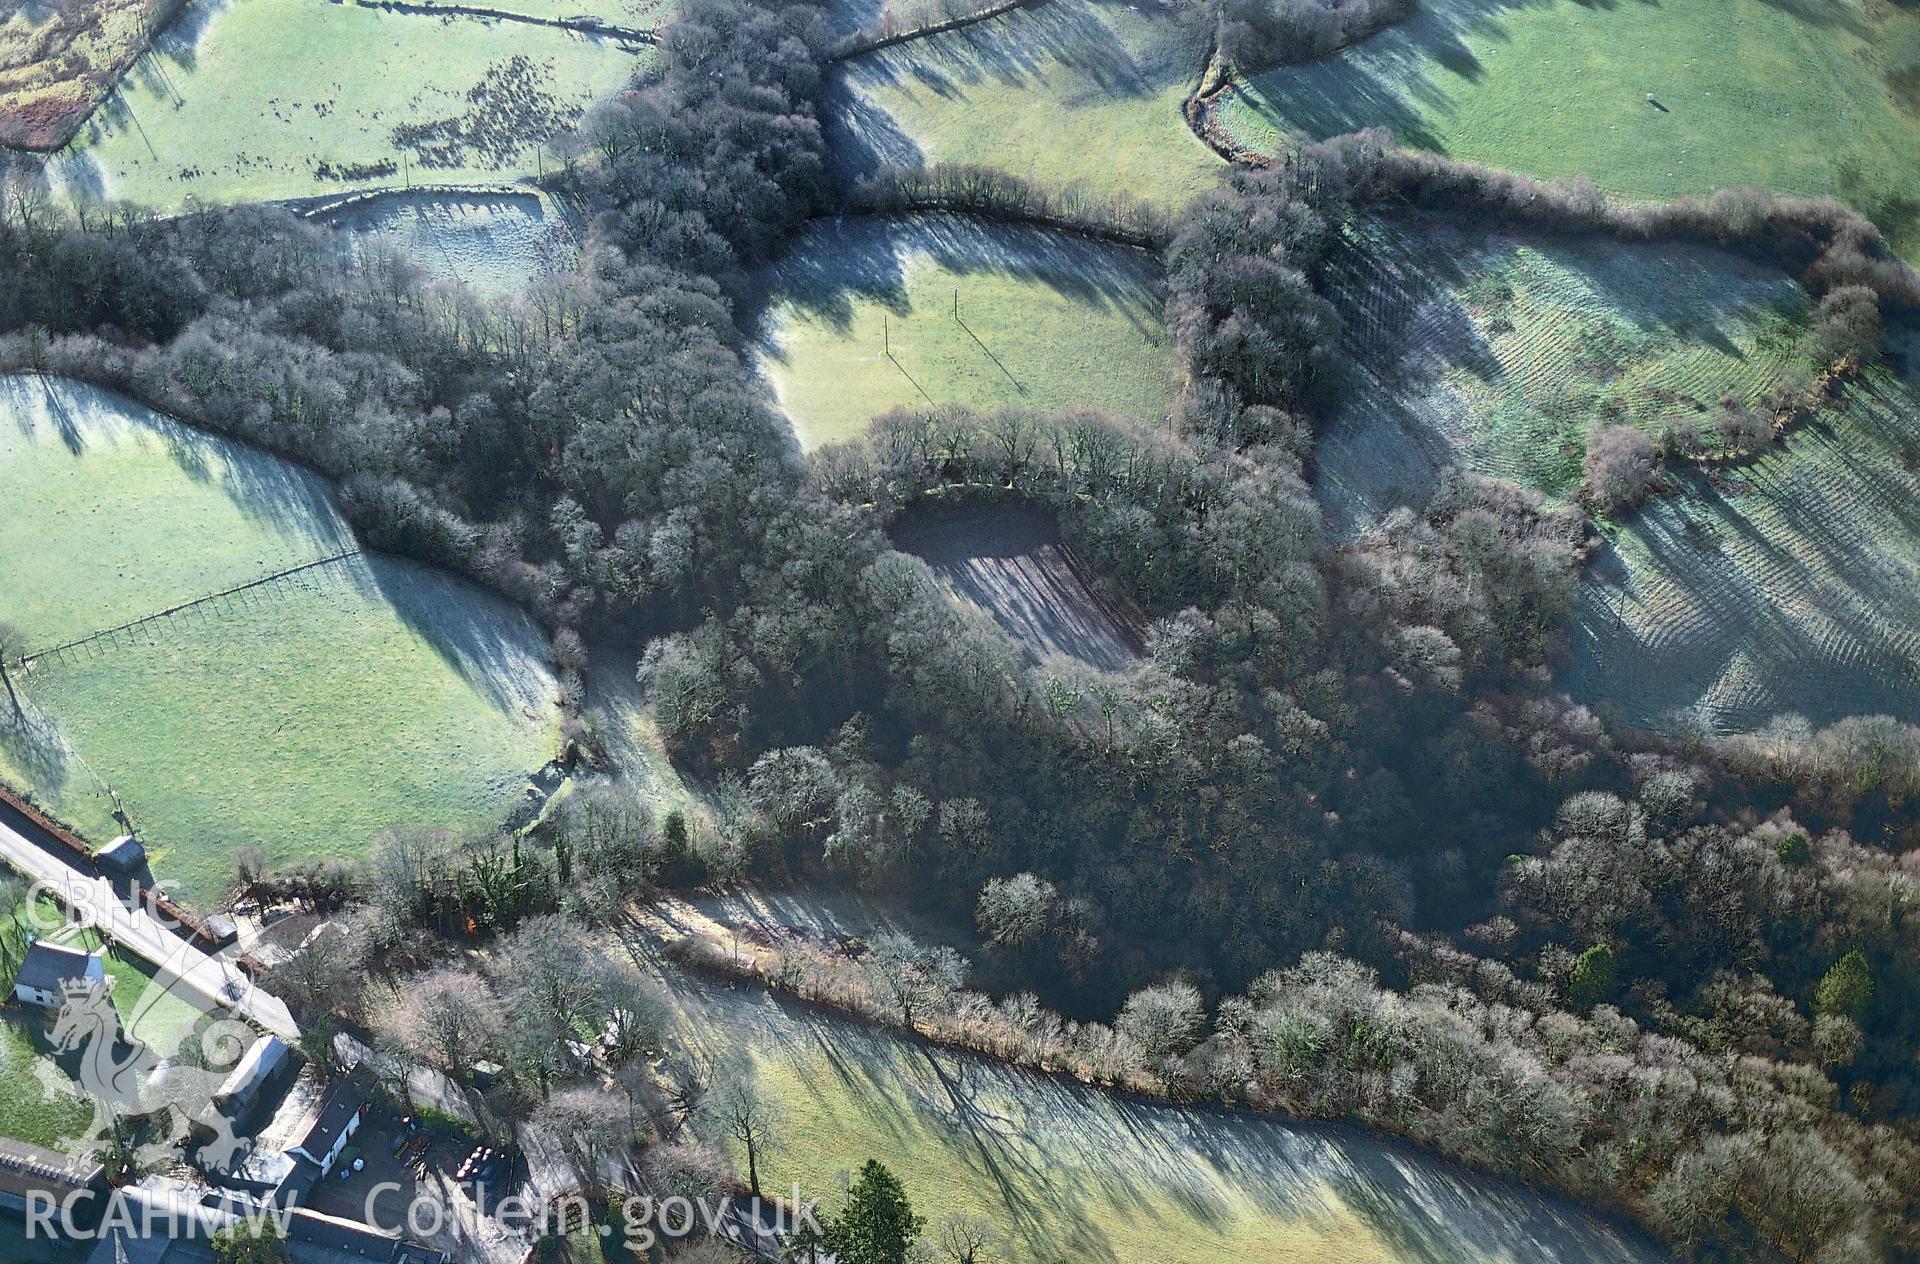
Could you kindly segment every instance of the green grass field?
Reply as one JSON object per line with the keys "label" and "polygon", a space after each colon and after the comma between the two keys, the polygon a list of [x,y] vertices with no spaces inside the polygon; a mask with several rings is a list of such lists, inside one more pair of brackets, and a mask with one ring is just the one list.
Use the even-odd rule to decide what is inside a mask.
{"label": "green grass field", "polygon": [[1688,3],[1582,3],[1578,0],[1424,0],[1413,18],[1321,62],[1265,70],[1222,102],[1221,120],[1243,143],[1270,151],[1287,130],[1319,138],[1371,126],[1391,127],[1401,141],[1463,159],[1541,176],[1589,176],[1602,189],[1632,199],[1655,200],[1755,184],[1794,194],[1834,194],[1875,219],[1909,258],[1920,257],[1920,164],[1893,157],[1920,153],[1920,9],[1870,0],[1692,0]]}
{"label": "green grass field", "polygon": [[956,217],[861,218],[817,225],[798,239],[784,259],[757,278],[760,338],[757,359],[806,449],[860,434],[872,417],[892,407],[933,401],[1043,409],[1094,406],[1149,426],[1163,424],[1172,405],[1174,369],[1160,313],[1158,264],[1146,253],[1038,229],[988,225]]}
{"label": "green grass field", "polygon": [[1331,261],[1327,287],[1341,310],[1348,341],[1343,380],[1316,450],[1319,492],[1335,524],[1347,530],[1393,505],[1422,503],[1438,469],[1453,463],[1564,497],[1579,481],[1588,428],[1597,420],[1620,421],[1656,432],[1670,422],[1698,425],[1727,393],[1751,401],[1801,360],[1797,349],[1808,300],[1796,282],[1776,271],[1712,249],[1488,232],[1438,215],[1366,220]]}
{"label": "green grass field", "polygon": [[1196,6],[1104,0],[1055,0],[935,37],[907,42],[848,62],[841,73],[841,102],[829,120],[829,136],[843,165],[858,171],[879,163],[951,162],[990,165],[1054,188],[1078,183],[1101,193],[1121,192],[1174,209],[1213,183],[1222,164],[1187,130],[1180,104],[1199,79],[1207,47],[1206,27]]}
{"label": "green grass field", "polygon": [[134,67],[62,156],[56,175],[72,196],[126,199],[157,207],[177,207],[190,197],[219,202],[296,198],[373,186],[497,181],[535,172],[538,146],[592,105],[622,89],[650,61],[608,39],[522,23],[408,14],[316,0],[195,0]]}
{"label": "green grass field", "polygon": [[[378,829],[407,824],[478,827],[499,821],[520,796],[527,774],[555,753],[557,713],[541,633],[524,614],[452,576],[401,559],[358,554],[35,660],[20,673],[21,708],[0,701],[0,771],[95,839],[115,831],[109,786],[141,831],[158,877],[180,882],[187,898],[204,903],[222,892],[235,848],[257,843],[275,860],[361,854]],[[107,392],[13,377],[0,383],[0,493],[29,511],[10,515],[7,528],[35,546],[0,551],[0,585],[26,595],[9,613],[37,651],[352,547],[349,532],[320,481],[282,462],[163,420]]]}
{"label": "green grass field", "polygon": [[0,1135],[49,1149],[61,1150],[64,1143],[77,1136],[92,1117],[91,1107],[81,1100],[77,1086],[62,1083],[40,1032],[41,1017],[12,1009],[0,1017]]}
{"label": "green grass field", "polygon": [[1681,495],[1655,501],[1608,530],[1608,546],[1587,563],[1572,632],[1572,658],[1557,683],[1581,701],[1611,707],[1632,722],[1664,731],[1750,732],[1775,714],[1797,711],[1818,725],[1852,714],[1885,713],[1920,722],[1920,389],[1884,372],[1848,391],[1844,407],[1827,410],[1752,465],[1729,471],[1720,485],[1695,477]]}
{"label": "green grass field", "polygon": [[949,1212],[984,1216],[1011,1237],[1020,1264],[1054,1260],[1170,1264],[1357,1264],[1470,1260],[1486,1264],[1650,1260],[1655,1257],[1570,1207],[1509,1185],[1484,1180],[1356,1130],[1290,1127],[1274,1119],[1140,1102],[974,1057],[939,1050],[742,990],[676,983],[672,992],[684,1039],[713,1049],[747,1049],[765,1089],[788,1113],[788,1148],[760,1166],[765,1187],[785,1193],[794,1182],[831,1200],[836,1174],[875,1156],[902,1178],[916,1209],[933,1226]]}

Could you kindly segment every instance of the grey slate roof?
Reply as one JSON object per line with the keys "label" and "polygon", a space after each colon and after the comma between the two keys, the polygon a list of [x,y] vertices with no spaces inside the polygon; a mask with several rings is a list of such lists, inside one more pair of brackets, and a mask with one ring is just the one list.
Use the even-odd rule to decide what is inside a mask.
{"label": "grey slate roof", "polygon": [[84,978],[90,954],[81,949],[40,941],[29,949],[15,979],[15,985],[50,993],[59,991],[64,980]]}
{"label": "grey slate roof", "polygon": [[349,1081],[341,1080],[330,1087],[315,1119],[297,1144],[289,1148],[301,1151],[319,1161],[333,1145],[361,1104],[361,1097]]}

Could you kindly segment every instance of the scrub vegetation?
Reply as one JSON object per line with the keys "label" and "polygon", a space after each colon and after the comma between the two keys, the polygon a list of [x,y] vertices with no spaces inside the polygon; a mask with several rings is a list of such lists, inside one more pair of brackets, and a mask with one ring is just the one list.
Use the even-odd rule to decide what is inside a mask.
{"label": "scrub vegetation", "polygon": [[151,37],[179,10],[181,0],[88,0],[84,3],[33,2],[9,4],[0,23],[0,146],[40,150],[56,148],[70,138],[89,113],[112,88],[125,68],[145,49]]}
{"label": "scrub vegetation", "polygon": [[1699,246],[1619,243],[1489,231],[1443,215],[1364,220],[1352,225],[1329,263],[1326,290],[1340,311],[1349,358],[1346,378],[1322,423],[1316,487],[1335,524],[1346,530],[1395,506],[1422,504],[1445,468],[1464,467],[1563,498],[1577,492],[1591,428],[1627,424],[1658,440],[1675,430],[1708,430],[1728,399],[1753,407],[1787,375],[1814,371],[1802,347],[1810,304],[1800,286],[1777,268]]}

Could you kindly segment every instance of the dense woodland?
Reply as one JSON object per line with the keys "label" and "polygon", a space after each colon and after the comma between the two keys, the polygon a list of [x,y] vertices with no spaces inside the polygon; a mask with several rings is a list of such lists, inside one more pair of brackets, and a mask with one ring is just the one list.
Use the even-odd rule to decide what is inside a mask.
{"label": "dense woodland", "polygon": [[[1678,748],[1611,727],[1547,686],[1587,539],[1583,518],[1511,487],[1462,477],[1347,547],[1327,541],[1312,488],[1315,422],[1340,344],[1318,271],[1350,218],[1384,202],[1457,207],[1567,231],[1709,240],[1779,262],[1821,298],[1816,331],[1840,372],[1873,354],[1884,312],[1915,303],[1913,282],[1863,223],[1837,207],[1743,194],[1629,214],[1578,187],[1542,186],[1353,138],[1230,172],[1168,229],[1125,207],[1087,214],[1092,229],[1164,244],[1167,325],[1186,379],[1171,436],[1092,413],[904,409],[807,462],[743,365],[733,306],[745,276],[813,215],[914,197],[1060,221],[1086,208],[977,173],[832,187],[817,116],[829,43],[819,10],[803,0],[688,0],[666,34],[666,74],[589,117],[553,183],[593,216],[582,267],[490,306],[389,256],[351,263],[305,222],[271,208],[65,219],[24,191],[8,198],[0,233],[0,366],[80,376],[325,470],[370,544],[459,567],[540,616],[576,711],[589,655],[633,658],[678,761],[716,789],[713,825],[657,817],[616,781],[584,795],[531,840],[389,837],[363,870],[244,876],[248,885],[366,906],[365,941],[298,960],[281,985],[322,1012],[375,947],[392,968],[435,969],[441,937],[497,936],[508,971],[440,978],[433,989],[484,1011],[490,989],[548,976],[606,1014],[641,1014],[626,972],[559,960],[557,918],[607,923],[649,885],[826,872],[979,922],[978,979],[996,993],[1033,993],[1160,1090],[1378,1123],[1465,1159],[1629,1209],[1698,1257],[1850,1261],[1920,1254],[1920,1097],[1914,728],[1881,718]],[[964,499],[1046,506],[1082,559],[1151,619],[1144,662],[1129,676],[1028,662],[945,601],[922,563],[888,549],[887,527],[924,504]],[[502,1040],[522,1109],[593,1111],[546,1095],[556,1035],[580,1017],[530,999]],[[1589,495],[1609,509],[1657,491],[1659,462],[1703,456],[1598,433],[1589,461]],[[890,977],[928,1007],[954,1005],[957,966],[903,946]],[[483,1039],[455,1016],[400,1036],[460,1070]],[[575,724],[579,755],[596,760],[595,734]]]}

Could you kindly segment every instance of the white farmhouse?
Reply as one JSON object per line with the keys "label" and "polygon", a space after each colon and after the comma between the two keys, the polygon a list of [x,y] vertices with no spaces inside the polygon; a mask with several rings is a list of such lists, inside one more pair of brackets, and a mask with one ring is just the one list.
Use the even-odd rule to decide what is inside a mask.
{"label": "white farmhouse", "polygon": [[17,1002],[46,1009],[57,1009],[64,1003],[64,985],[73,980],[90,988],[104,986],[105,974],[102,953],[40,941],[30,947],[14,980],[14,994]]}

